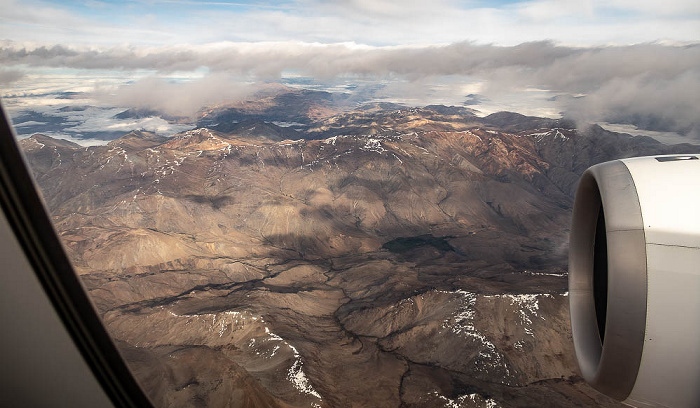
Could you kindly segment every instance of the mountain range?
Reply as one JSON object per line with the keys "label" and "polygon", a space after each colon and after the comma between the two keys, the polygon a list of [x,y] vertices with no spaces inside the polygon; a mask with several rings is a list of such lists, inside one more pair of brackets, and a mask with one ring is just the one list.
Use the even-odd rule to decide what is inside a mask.
{"label": "mountain range", "polygon": [[569,330],[567,279],[567,247],[571,207],[578,177],[592,164],[623,157],[669,153],[699,153],[700,147],[688,144],[669,146],[650,139],[609,132],[595,125],[578,130],[573,123],[503,112],[480,118],[467,108],[438,106],[408,108],[391,104],[368,104],[349,111],[336,109],[338,100],[304,105],[303,94],[289,97],[309,114],[295,115],[268,110],[257,116],[236,106],[203,113],[198,128],[168,138],[137,130],[101,146],[87,147],[37,134],[20,142],[66,249],[109,330],[141,384],[157,406],[288,407],[427,407],[620,406],[587,386],[577,372]]}

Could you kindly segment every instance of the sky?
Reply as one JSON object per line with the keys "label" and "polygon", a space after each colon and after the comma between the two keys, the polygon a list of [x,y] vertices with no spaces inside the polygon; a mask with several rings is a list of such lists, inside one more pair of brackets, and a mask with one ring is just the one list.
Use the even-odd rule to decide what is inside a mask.
{"label": "sky", "polygon": [[[523,1],[497,0],[381,0],[205,1],[172,0],[70,1],[0,0],[0,96],[13,118],[24,117],[26,123],[45,119],[20,114],[29,110],[50,116],[66,104],[95,106],[104,110],[134,107],[154,109],[169,115],[191,116],[204,106],[248,98],[262,85],[269,82],[302,83],[321,89],[360,92],[369,99],[394,101],[416,106],[437,103],[467,106],[486,114],[501,110],[553,117],[564,115],[583,122],[607,122],[646,132],[658,131],[700,141],[700,2],[684,0],[545,0]],[[110,123],[106,113],[82,119],[74,115],[71,122],[84,131],[90,122],[96,132],[102,126],[128,127],[127,123]],[[164,133],[180,129],[151,120]]]}

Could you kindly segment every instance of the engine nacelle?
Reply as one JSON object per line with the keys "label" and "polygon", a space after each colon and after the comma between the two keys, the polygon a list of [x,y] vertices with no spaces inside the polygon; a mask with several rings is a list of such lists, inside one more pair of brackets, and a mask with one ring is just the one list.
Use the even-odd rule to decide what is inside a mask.
{"label": "engine nacelle", "polygon": [[642,407],[700,407],[700,154],[635,158],[612,161],[591,167],[583,174],[575,197],[570,244],[569,271],[570,313],[575,350],[581,372],[586,381],[601,392],[631,405]]}

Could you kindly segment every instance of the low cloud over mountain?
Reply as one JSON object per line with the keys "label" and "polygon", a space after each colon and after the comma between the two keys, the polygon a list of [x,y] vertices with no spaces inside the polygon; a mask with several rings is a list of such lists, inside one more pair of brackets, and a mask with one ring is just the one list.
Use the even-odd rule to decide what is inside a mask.
{"label": "low cloud over mountain", "polygon": [[[140,47],[124,46],[99,48],[56,45],[33,45],[5,42],[0,49],[0,59],[8,65],[36,67],[65,67],[83,70],[150,70],[154,77],[143,79],[98,95],[104,98],[108,93],[112,101],[143,108],[157,108],[172,114],[190,113],[212,103],[246,97],[253,89],[252,83],[275,81],[290,73],[308,77],[320,83],[379,81],[391,87],[391,97],[401,98],[400,91],[408,95],[418,93],[412,88],[434,86],[447,78],[462,100],[470,93],[465,89],[477,88],[479,94],[496,102],[506,93],[525,100],[539,98],[537,103],[544,103],[540,92],[555,97],[550,106],[570,117],[589,122],[608,121],[635,125],[643,129],[673,131],[700,138],[700,109],[696,103],[700,88],[700,45],[641,44],[628,46],[568,47],[544,41],[510,46],[480,45],[468,42],[425,46],[369,46],[346,43],[323,44],[296,42],[217,43],[195,46]],[[160,80],[156,77],[177,72],[192,72],[204,69],[208,72],[189,82]],[[404,83],[401,87],[391,86],[398,82]]]}

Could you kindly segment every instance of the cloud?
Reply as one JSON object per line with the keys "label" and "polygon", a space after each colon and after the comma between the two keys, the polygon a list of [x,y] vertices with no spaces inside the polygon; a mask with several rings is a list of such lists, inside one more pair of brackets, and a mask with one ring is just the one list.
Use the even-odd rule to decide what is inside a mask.
{"label": "cloud", "polygon": [[152,70],[163,75],[177,71],[207,70],[212,73],[202,79],[186,82],[168,82],[162,79],[150,78],[118,88],[111,97],[112,103],[153,108],[172,114],[188,115],[205,105],[245,97],[255,91],[254,83],[277,80],[289,71],[320,81],[357,80],[385,82],[380,96],[409,100],[437,98],[440,90],[426,85],[443,86],[442,92],[456,93],[455,97],[461,101],[469,92],[460,93],[460,85],[482,81],[479,93],[496,104],[503,96],[519,92],[524,99],[539,91],[538,101],[543,100],[542,91],[559,96],[554,103],[570,116],[589,121],[617,121],[655,130],[675,131],[697,136],[700,111],[697,101],[700,84],[700,44],[674,46],[652,43],[627,46],[567,47],[544,41],[510,46],[482,45],[466,42],[445,45],[380,47],[345,43],[324,44],[295,42],[241,43],[222,42],[198,46],[133,47],[71,47],[59,45],[28,46],[7,42],[0,45],[0,60],[7,65],[66,67],[87,70]]}
{"label": "cloud", "polygon": [[341,0],[332,2],[322,1],[309,1],[305,2],[306,9],[318,10],[321,14],[329,16],[345,16],[350,20],[379,20],[390,21],[411,19],[413,21],[429,19],[435,17],[444,18],[446,14],[453,13],[462,9],[453,1],[445,0],[385,0],[381,1],[369,0]]}
{"label": "cloud", "polygon": [[550,22],[563,18],[575,16],[579,19],[590,19],[594,14],[595,7],[592,0],[539,0],[537,1],[519,3],[514,7],[517,11],[518,15],[526,19],[537,23]]}
{"label": "cloud", "polygon": [[193,128],[193,124],[181,123],[170,123],[159,117],[155,116],[121,119],[116,115],[123,112],[124,108],[87,106],[76,106],[69,108],[59,105],[50,106],[36,106],[29,110],[10,112],[15,130],[20,137],[25,137],[35,133],[39,133],[75,141],[83,145],[101,144],[137,129],[145,130],[168,136]]}
{"label": "cloud", "polygon": [[[160,17],[157,23],[146,24],[147,14],[133,14],[133,8],[123,2],[103,3],[103,14],[94,14],[95,7],[80,8],[77,4],[40,1],[32,0],[0,0],[0,38],[13,39],[21,41],[66,41],[77,44],[111,44],[127,42],[147,44],[164,43],[179,34],[170,26],[169,30]],[[182,41],[187,37],[179,36]],[[94,11],[81,12],[86,9]]]}
{"label": "cloud", "polygon": [[[610,120],[656,129],[671,130],[697,136],[700,114],[693,93],[698,89],[700,4],[697,0],[525,0],[516,2],[444,0],[337,0],[289,0],[276,5],[233,1],[141,0],[127,2],[49,2],[41,0],[0,0],[0,37],[16,41],[0,41],[0,85],[11,89],[12,103],[19,106],[28,90],[35,94],[49,87],[83,92],[97,81],[105,84],[92,94],[106,103],[155,109],[174,115],[190,115],[202,106],[247,96],[257,88],[250,83],[274,81],[291,73],[314,78],[317,84],[362,84],[375,97],[415,103],[440,101],[462,103],[471,92],[484,97],[480,110],[507,109],[551,114],[561,112],[584,121]],[[204,78],[176,81],[162,78],[195,72],[210,72]],[[95,73],[100,72],[121,77],[102,80]],[[68,77],[74,75],[85,80],[82,88]],[[478,91],[464,89],[475,82],[481,84]],[[123,86],[130,76],[141,79]]]}
{"label": "cloud", "polygon": [[22,79],[25,75],[24,73],[18,70],[10,70],[0,69],[0,86],[4,86]]}
{"label": "cloud", "polygon": [[49,2],[38,0],[2,0],[0,4],[0,38],[40,42],[51,41],[76,44],[117,44],[164,45],[184,42],[198,44],[220,41],[262,41],[353,42],[380,45],[447,43],[469,40],[484,44],[514,45],[520,42],[547,39],[570,44],[586,45],[599,44],[627,44],[660,40],[683,41],[697,41],[700,21],[700,7],[695,0],[668,0],[663,2],[647,0],[526,0],[514,2],[446,0],[342,0],[330,2],[319,0],[289,0],[272,6],[263,2],[194,1],[156,0],[120,2]]}
{"label": "cloud", "polygon": [[623,124],[631,124],[641,129],[656,131],[674,131],[700,140],[700,108],[697,103],[700,93],[700,69],[685,72],[677,76],[665,78],[660,78],[650,75],[640,75],[630,78],[617,78],[610,80],[584,98],[571,99],[566,104],[566,109],[570,116],[585,120],[595,120]]}
{"label": "cloud", "polygon": [[[136,129],[150,131],[162,135],[169,136],[193,128],[192,124],[178,124],[170,123],[159,117],[149,117],[123,120],[115,119],[114,115],[97,114],[80,121],[77,125],[73,126],[65,127],[62,131],[67,134],[86,134],[102,132],[113,132],[125,134]],[[104,111],[110,113],[114,113],[114,111]]]}
{"label": "cloud", "polygon": [[235,101],[245,99],[260,89],[260,85],[239,82],[224,74],[212,74],[200,79],[183,82],[175,82],[156,77],[148,77],[130,84],[119,86],[115,89],[98,89],[93,96],[99,100],[119,106],[125,106],[137,108],[155,110],[166,115],[178,117],[192,117],[203,107],[225,102]]}
{"label": "cloud", "polygon": [[[334,77],[343,75],[376,76],[400,75],[410,77],[440,75],[505,74],[497,70],[517,70],[535,82],[550,83],[562,87],[579,87],[585,89],[618,76],[627,77],[649,72],[672,76],[696,67],[700,61],[700,45],[670,46],[655,44],[644,44],[629,46],[580,48],[560,46],[548,41],[541,41],[506,47],[463,42],[446,45],[377,47],[347,43],[320,44],[316,43],[290,42],[236,43],[227,42],[193,46],[188,45],[157,47],[71,47],[60,45],[44,45],[30,46],[9,42],[0,43],[0,61],[7,64],[85,69],[128,70],[148,69],[166,73],[177,71],[189,71],[204,67],[212,71],[261,77],[278,77],[285,71],[299,71],[315,77]],[[537,75],[547,69],[547,76]]]}
{"label": "cloud", "polygon": [[695,0],[678,0],[663,2],[655,0],[598,0],[598,7],[604,8],[609,7],[625,10],[632,10],[640,13],[660,15],[671,16],[681,16],[696,15],[700,14],[700,3]]}

